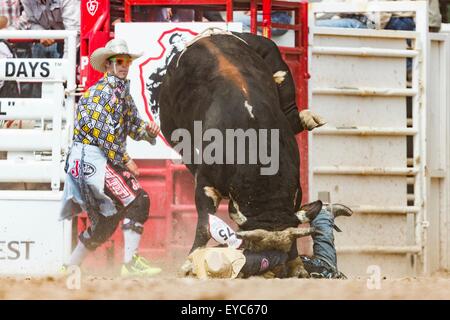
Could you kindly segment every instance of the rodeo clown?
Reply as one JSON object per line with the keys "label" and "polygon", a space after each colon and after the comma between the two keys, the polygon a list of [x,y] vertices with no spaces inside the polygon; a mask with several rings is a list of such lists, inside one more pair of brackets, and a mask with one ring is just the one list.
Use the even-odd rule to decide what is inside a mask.
{"label": "rodeo clown", "polygon": [[138,116],[138,111],[130,94],[129,82],[126,78],[132,61],[140,56],[129,52],[126,42],[120,39],[113,39],[107,43],[105,47],[99,48],[92,53],[90,60],[92,67],[105,74],[98,82],[87,90],[78,102],[74,127],[73,143],[66,164],[66,177],[63,202],[61,214],[62,218],[71,218],[83,210],[87,212],[91,225],[79,235],[79,241],[68,262],[68,265],[80,265],[88,253],[107,241],[116,229],[121,219],[124,238],[124,263],[121,270],[122,276],[133,275],[151,276],[159,273],[161,269],[150,266],[147,260],[137,253],[144,224],[148,218],[150,203],[148,194],[144,191],[135,177],[139,175],[138,167],[126,152],[126,140],[128,135],[135,140],[145,140],[153,144],[160,130],[154,122],[146,123]]}
{"label": "rodeo clown", "polygon": [[[312,234],[313,242],[313,257],[300,256],[296,259],[288,262],[288,252],[291,246],[291,241],[296,241],[296,236],[293,232],[293,228],[289,228],[284,231],[272,232],[260,229],[250,231],[236,232],[221,219],[213,215],[209,215],[209,236],[221,244],[217,247],[198,248],[190,254],[180,270],[182,275],[195,277],[200,279],[223,278],[247,278],[251,276],[261,276],[267,278],[283,278],[290,277],[290,269],[295,264],[303,264],[303,273],[295,276],[331,279],[346,279],[345,275],[338,270],[336,251],[334,244],[333,228],[340,232],[341,231],[334,223],[335,218],[339,216],[345,216],[349,217],[353,214],[351,209],[341,204],[327,204],[322,207],[321,201],[316,201],[301,208],[300,212],[304,213],[300,223],[310,223],[311,227],[315,228],[316,232]],[[274,243],[280,244],[280,249],[274,248]],[[303,210],[308,206],[315,206],[310,210]],[[282,251],[283,241],[287,250]]]}

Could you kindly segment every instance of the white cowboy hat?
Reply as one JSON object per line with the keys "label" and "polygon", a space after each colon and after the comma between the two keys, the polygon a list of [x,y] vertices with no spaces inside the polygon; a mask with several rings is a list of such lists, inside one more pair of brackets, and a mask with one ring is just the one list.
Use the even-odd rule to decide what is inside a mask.
{"label": "white cowboy hat", "polygon": [[194,251],[189,257],[192,263],[193,270],[193,274],[200,279],[223,278],[231,279],[236,278],[244,265],[246,260],[241,250],[230,248],[202,248]]}
{"label": "white cowboy hat", "polygon": [[119,39],[112,39],[103,47],[97,49],[91,54],[90,61],[92,67],[96,70],[102,72],[102,73],[106,71],[106,67],[105,64],[106,60],[116,55],[129,55],[133,59],[139,58],[143,54],[138,54],[130,53],[127,44],[125,40]]}

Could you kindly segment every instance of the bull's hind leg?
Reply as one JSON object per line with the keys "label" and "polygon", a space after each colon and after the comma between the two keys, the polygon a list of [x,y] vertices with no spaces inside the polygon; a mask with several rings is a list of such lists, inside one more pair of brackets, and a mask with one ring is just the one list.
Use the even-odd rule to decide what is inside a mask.
{"label": "bull's hind leg", "polygon": [[216,211],[221,199],[220,193],[213,187],[205,181],[197,176],[196,182],[195,195],[195,199],[198,216],[195,239],[192,247],[190,251],[191,252],[200,247],[206,246],[207,243],[211,237],[208,228],[209,219],[208,214],[212,214],[215,215]]}

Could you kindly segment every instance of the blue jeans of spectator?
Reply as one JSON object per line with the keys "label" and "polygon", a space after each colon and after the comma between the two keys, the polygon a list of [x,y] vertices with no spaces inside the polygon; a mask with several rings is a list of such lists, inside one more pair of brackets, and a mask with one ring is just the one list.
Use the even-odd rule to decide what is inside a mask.
{"label": "blue jeans of spectator", "polygon": [[316,26],[321,27],[342,28],[357,28],[366,29],[367,25],[356,19],[350,18],[343,18],[341,19],[334,19],[316,20]]}
{"label": "blue jeans of spectator", "polygon": [[[286,24],[290,24],[292,19],[289,13],[284,11],[276,11],[272,12],[271,19],[272,23]],[[242,13],[237,12],[232,20],[235,22],[241,22],[243,25],[243,32],[250,32],[251,24],[251,19],[250,15]],[[280,36],[285,34],[289,30],[283,29],[278,29],[274,28],[276,29],[272,29],[272,36]],[[262,13],[257,13],[257,21],[262,23],[263,17]],[[258,31],[262,32],[262,28],[258,27]]]}
{"label": "blue jeans of spectator", "polygon": [[[39,43],[34,43],[31,49],[32,57],[33,58],[59,58],[61,57],[59,51],[58,53],[58,48],[57,43],[55,43],[47,47]],[[31,97],[36,98],[42,97],[41,96],[42,92],[42,85],[39,83],[34,83],[32,84],[31,85]]]}
{"label": "blue jeans of spectator", "polygon": [[385,28],[385,29],[394,30],[400,30],[411,31],[415,30],[415,23],[413,18],[409,17],[392,17],[389,21]]}
{"label": "blue jeans of spectator", "polygon": [[60,55],[58,51],[57,45],[55,42],[54,44],[47,47],[39,43],[35,43],[32,47],[32,57],[35,58],[60,58]]}
{"label": "blue jeans of spectator", "polygon": [[[389,21],[385,28],[386,29],[393,30],[414,31],[415,29],[415,22],[413,18],[409,17],[391,17]],[[411,58],[407,58],[407,71],[411,71],[412,69],[412,60]],[[409,38],[407,41],[408,45],[410,45],[411,41]]]}

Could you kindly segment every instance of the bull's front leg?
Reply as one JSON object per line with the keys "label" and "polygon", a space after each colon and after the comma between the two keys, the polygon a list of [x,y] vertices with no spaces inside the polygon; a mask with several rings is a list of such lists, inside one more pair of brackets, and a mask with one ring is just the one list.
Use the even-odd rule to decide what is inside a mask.
{"label": "bull's front leg", "polygon": [[215,214],[218,206],[221,199],[219,192],[217,190],[200,179],[197,179],[195,191],[195,201],[198,214],[198,219],[197,223],[195,239],[192,247],[190,251],[191,252],[200,247],[205,247],[211,236],[208,229],[209,219],[208,214]]}
{"label": "bull's front leg", "polygon": [[291,249],[288,255],[287,269],[288,277],[303,278],[310,278],[309,274],[306,269],[305,269],[302,261],[298,254],[297,243],[295,240],[292,245]]}

